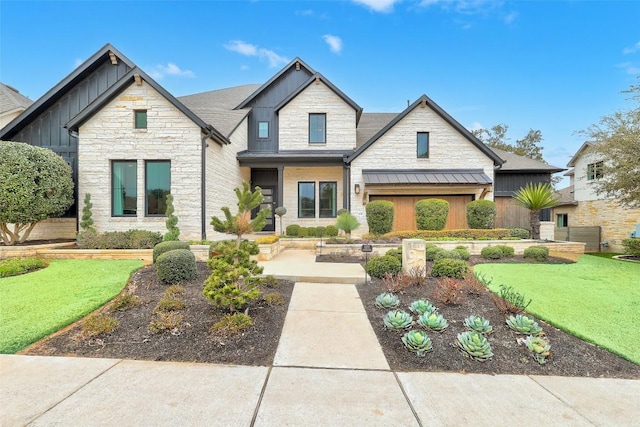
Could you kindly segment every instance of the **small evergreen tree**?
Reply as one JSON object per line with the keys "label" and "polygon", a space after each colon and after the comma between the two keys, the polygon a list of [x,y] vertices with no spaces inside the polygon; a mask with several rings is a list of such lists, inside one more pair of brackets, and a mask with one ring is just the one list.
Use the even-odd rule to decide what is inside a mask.
{"label": "small evergreen tree", "polygon": [[80,226],[82,230],[95,233],[96,229],[93,226],[94,222],[92,218],[92,210],[93,205],[91,201],[91,197],[90,193],[86,193],[85,195],[81,221]]}
{"label": "small evergreen tree", "polygon": [[180,229],[177,226],[178,221],[178,217],[174,213],[173,198],[171,194],[167,194],[166,199],[166,209],[165,213],[166,217],[166,227],[168,231],[164,236],[164,241],[175,241],[179,240]]}

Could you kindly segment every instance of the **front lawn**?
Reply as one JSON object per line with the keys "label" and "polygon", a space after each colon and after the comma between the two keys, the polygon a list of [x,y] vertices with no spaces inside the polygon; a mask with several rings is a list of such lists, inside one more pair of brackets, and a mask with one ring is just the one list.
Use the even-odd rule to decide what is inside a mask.
{"label": "front lawn", "polygon": [[492,281],[489,288],[496,293],[501,284],[511,286],[533,300],[527,309],[532,314],[559,328],[639,364],[640,364],[640,346],[636,345],[640,326],[640,264],[587,255],[583,255],[576,264],[478,264],[473,269]]}
{"label": "front lawn", "polygon": [[72,323],[100,307],[113,298],[123,289],[132,273],[143,265],[140,260],[52,260],[48,268],[27,274],[0,279],[0,353],[9,354],[15,353],[34,342]]}

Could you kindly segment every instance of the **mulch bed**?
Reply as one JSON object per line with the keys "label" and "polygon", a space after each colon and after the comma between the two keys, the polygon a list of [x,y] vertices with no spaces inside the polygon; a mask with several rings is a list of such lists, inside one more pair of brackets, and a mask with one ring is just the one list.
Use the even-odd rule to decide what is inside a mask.
{"label": "mulch bed", "polygon": [[[283,296],[284,304],[271,306],[261,300],[250,307],[249,314],[253,321],[253,326],[243,334],[227,337],[210,332],[211,326],[227,313],[223,310],[217,309],[202,295],[203,283],[210,274],[210,270],[206,263],[198,263],[198,273],[196,278],[182,284],[187,291],[182,296],[187,306],[179,313],[183,315],[182,326],[177,330],[151,334],[148,330],[157,303],[168,287],[158,281],[153,266],[145,267],[135,273],[123,292],[128,292],[140,297],[143,304],[123,311],[118,311],[111,314],[121,323],[115,331],[92,338],[83,337],[81,321],[25,349],[21,354],[38,355],[118,358],[146,360],[219,363],[266,366],[271,365],[276,351],[293,287],[293,282],[280,280],[277,289],[265,289],[265,293],[278,292]],[[101,310],[108,313],[109,304]]]}

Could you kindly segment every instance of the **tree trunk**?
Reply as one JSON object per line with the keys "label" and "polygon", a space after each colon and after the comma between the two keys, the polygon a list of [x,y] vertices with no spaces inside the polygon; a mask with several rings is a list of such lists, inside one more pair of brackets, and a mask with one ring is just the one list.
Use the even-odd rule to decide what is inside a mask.
{"label": "tree trunk", "polygon": [[530,210],[530,223],[532,231],[532,239],[537,240],[541,239],[540,238],[540,223],[539,214],[540,210]]}

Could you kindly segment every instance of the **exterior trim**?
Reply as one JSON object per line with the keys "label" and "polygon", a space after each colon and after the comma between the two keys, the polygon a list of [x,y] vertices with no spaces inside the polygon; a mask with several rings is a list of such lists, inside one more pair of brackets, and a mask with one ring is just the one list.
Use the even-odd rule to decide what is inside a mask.
{"label": "exterior trim", "polygon": [[583,153],[585,150],[594,145],[594,143],[593,142],[587,141],[576,151],[576,153],[567,164],[567,166],[571,167],[575,167],[575,165],[578,159]]}

